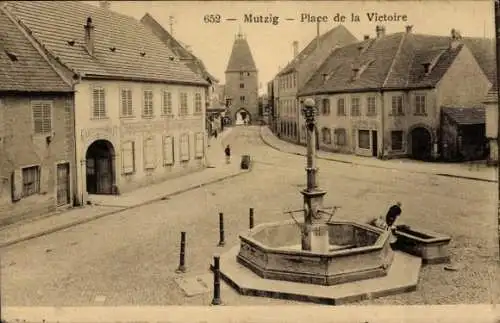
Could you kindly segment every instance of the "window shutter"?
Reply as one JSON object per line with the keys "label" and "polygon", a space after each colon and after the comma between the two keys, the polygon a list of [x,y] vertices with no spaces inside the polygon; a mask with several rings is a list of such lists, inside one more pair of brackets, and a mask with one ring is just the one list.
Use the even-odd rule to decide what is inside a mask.
{"label": "window shutter", "polygon": [[19,201],[22,197],[23,188],[22,171],[19,169],[17,169],[12,172],[11,180],[11,184],[12,200],[14,202]]}
{"label": "window shutter", "polygon": [[43,109],[41,103],[33,103],[32,106],[33,117],[34,123],[34,132],[37,134],[43,133]]}
{"label": "window shutter", "polygon": [[150,137],[152,138],[147,138],[144,143],[144,168],[147,169],[154,169],[156,166],[156,155],[155,151],[154,138]]}
{"label": "window shutter", "polygon": [[132,174],[135,170],[135,143],[131,141],[122,144],[122,170],[124,174]]}
{"label": "window shutter", "polygon": [[202,133],[198,133],[196,134],[195,153],[195,157],[198,158],[202,158],[204,154],[204,134]]}
{"label": "window shutter", "polygon": [[180,141],[180,155],[181,161],[188,161],[189,159],[189,135],[187,134],[185,134],[181,136]]}
{"label": "window shutter", "polygon": [[169,165],[173,165],[174,163],[174,152],[173,137],[169,136],[163,138],[163,154],[164,166]]}

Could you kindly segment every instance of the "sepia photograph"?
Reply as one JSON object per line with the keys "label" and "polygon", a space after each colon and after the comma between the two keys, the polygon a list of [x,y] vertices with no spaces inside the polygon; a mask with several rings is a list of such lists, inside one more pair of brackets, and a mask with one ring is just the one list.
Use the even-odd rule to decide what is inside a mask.
{"label": "sepia photograph", "polygon": [[[200,310],[193,322],[222,322],[211,315],[221,308],[241,323],[260,310],[243,310],[249,307],[269,310],[268,322],[285,322],[275,311],[287,312],[291,322],[309,320],[307,313],[331,320],[339,307],[370,320],[378,305],[397,322],[409,322],[437,305],[435,312],[470,320],[482,318],[466,308],[446,311],[438,306],[474,305],[487,310],[500,301],[498,183],[498,65],[496,38],[500,35],[499,4],[492,1],[0,1],[0,317],[3,322],[62,322],[59,309],[72,308],[72,322],[81,321],[77,311],[100,313],[132,306],[139,310],[171,306],[179,311]],[[407,316],[401,314],[411,305],[420,306]],[[135,312],[134,320],[148,320]]]}

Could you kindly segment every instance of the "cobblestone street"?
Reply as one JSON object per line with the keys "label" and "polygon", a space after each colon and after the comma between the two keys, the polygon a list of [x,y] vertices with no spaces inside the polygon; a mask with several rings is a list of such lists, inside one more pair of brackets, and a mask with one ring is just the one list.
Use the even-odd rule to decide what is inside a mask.
{"label": "cobblestone street", "polygon": [[[302,197],[299,191],[305,184],[305,157],[283,153],[271,148],[261,141],[258,127],[236,127],[225,139],[233,148],[233,163],[239,163],[240,155],[251,154],[254,163],[252,172],[175,196],[170,199],[128,210],[42,237],[11,246],[2,250],[2,292],[4,304],[8,306],[149,305],[208,305],[212,299],[211,276],[208,268],[214,254],[227,250],[238,243],[238,233],[248,228],[248,208],[255,208],[255,223],[290,219],[281,211],[302,208]],[[452,236],[450,251],[453,264],[458,267],[458,271],[444,271],[444,265],[423,266],[417,291],[363,302],[362,304],[434,304],[483,303],[498,302],[498,264],[496,224],[496,183],[453,178],[401,170],[368,167],[319,159],[319,185],[327,191],[325,205],[341,207],[334,216],[338,218],[366,221],[385,212],[391,204],[401,200],[403,213],[399,223],[423,227]],[[186,278],[197,277],[208,283],[207,291],[188,298],[174,280],[179,275],[174,272],[178,265],[180,231],[187,231]],[[300,304],[292,302],[240,296],[227,285],[223,285],[221,297],[224,304],[239,305]],[[226,247],[218,248],[218,212],[225,212]]]}

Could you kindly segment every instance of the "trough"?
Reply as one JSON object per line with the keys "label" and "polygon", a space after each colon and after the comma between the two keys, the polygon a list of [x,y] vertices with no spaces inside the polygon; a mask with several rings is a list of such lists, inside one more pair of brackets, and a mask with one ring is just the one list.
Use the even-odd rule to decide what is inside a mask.
{"label": "trough", "polygon": [[415,228],[406,226],[399,226],[394,232],[394,234],[397,239],[393,246],[395,248],[402,251],[422,258],[422,262],[425,264],[431,264],[448,263],[450,259],[448,250],[448,246],[451,240],[449,236],[442,234],[419,228]]}

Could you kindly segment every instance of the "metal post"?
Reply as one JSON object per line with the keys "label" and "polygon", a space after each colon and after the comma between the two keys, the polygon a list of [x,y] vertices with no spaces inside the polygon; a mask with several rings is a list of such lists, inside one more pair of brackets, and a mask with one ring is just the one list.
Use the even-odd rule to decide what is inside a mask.
{"label": "metal post", "polygon": [[184,273],[186,272],[185,261],[185,256],[186,236],[186,232],[181,232],[181,238],[180,253],[179,266],[177,270],[176,269],[176,273]]}
{"label": "metal post", "polygon": [[249,227],[251,230],[254,226],[254,210],[255,209],[251,208],[249,210]]}
{"label": "metal post", "polygon": [[224,223],[223,212],[219,213],[219,227],[220,239],[218,245],[219,247],[223,247],[225,245],[224,228]]}
{"label": "metal post", "polygon": [[214,277],[214,288],[213,299],[211,304],[214,305],[219,305],[221,304],[220,291],[220,256],[214,256],[214,265],[213,269]]}

